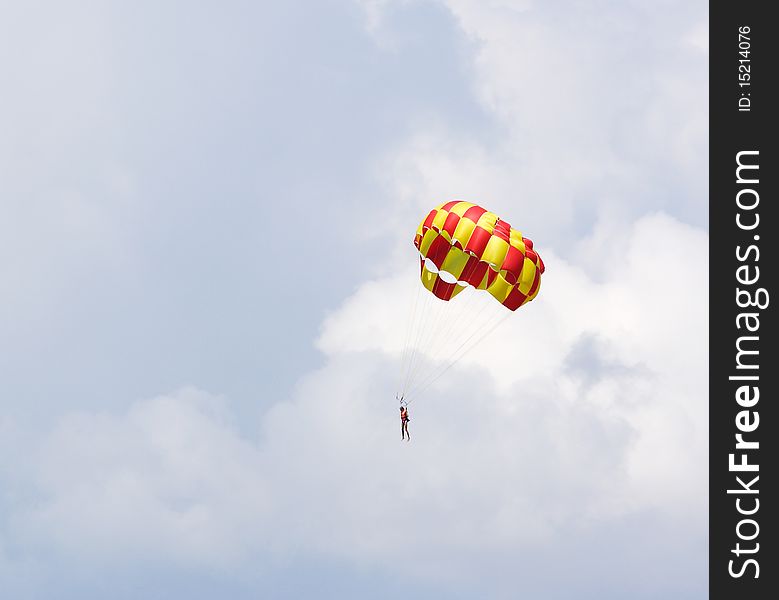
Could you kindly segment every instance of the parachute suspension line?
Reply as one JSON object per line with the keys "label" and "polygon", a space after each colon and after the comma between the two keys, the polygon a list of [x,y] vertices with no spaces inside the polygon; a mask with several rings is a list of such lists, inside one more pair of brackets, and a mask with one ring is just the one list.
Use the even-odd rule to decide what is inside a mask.
{"label": "parachute suspension line", "polygon": [[[492,315],[494,308],[490,302],[492,298],[480,298],[484,303],[480,309],[474,314],[470,313],[470,318],[465,319],[465,326],[457,329],[455,335],[448,345],[437,356],[445,357],[425,378],[426,381],[434,377],[436,373],[442,369],[447,367],[459,350],[470,340],[481,332],[484,332],[488,324],[495,321]],[[424,385],[424,380],[419,386]]]}
{"label": "parachute suspension line", "polygon": [[[460,341],[471,333],[478,331],[481,324],[481,316],[489,305],[485,303],[478,312],[474,314],[470,309],[470,303],[467,302],[461,307],[463,310],[460,314],[452,313],[449,320],[450,324],[454,325],[451,331],[453,339],[449,339],[449,335],[443,337],[437,347],[430,347],[430,354],[433,358],[442,356],[446,356],[450,352],[447,350],[449,342],[453,342],[458,345]],[[478,294],[474,294],[470,299],[472,303],[476,299],[486,302],[488,300]],[[435,372],[438,368],[434,365],[430,372]],[[425,379],[431,374],[429,372],[425,374]],[[447,342],[441,347],[441,342]],[[418,382],[415,378],[414,383]]]}
{"label": "parachute suspension line", "polygon": [[469,285],[468,288],[460,292],[456,299],[450,300],[451,305],[450,315],[447,323],[440,331],[439,335],[437,335],[434,341],[434,345],[430,350],[436,351],[452,332],[457,330],[457,326],[460,325],[460,319],[470,312],[465,308],[470,306],[473,302],[474,297],[473,288]]}
{"label": "parachute suspension line", "polygon": [[[451,354],[449,358],[454,357],[459,352],[458,356],[448,364],[439,372],[416,388],[409,391],[406,397],[406,405],[410,404],[416,396],[420,394],[428,388],[466,355],[470,351],[486,338],[513,313],[509,312],[480,335],[473,343],[466,347],[466,345],[478,332],[478,330],[473,333]],[[464,347],[465,349],[460,352]]]}
{"label": "parachute suspension line", "polygon": [[427,317],[432,300],[432,294],[425,293],[421,309],[417,315],[417,321],[413,337],[413,341],[404,370],[405,374],[401,391],[403,395],[408,388],[408,381],[415,363],[419,350],[421,340],[426,330],[430,325],[430,321]]}
{"label": "parachute suspension line", "polygon": [[413,303],[406,325],[406,329],[399,364],[399,369],[397,379],[398,391],[400,391],[403,383],[403,374],[406,361],[410,348],[411,339],[417,316],[417,309],[421,292],[421,286],[417,285]]}
{"label": "parachute suspension line", "polygon": [[441,365],[441,368],[431,374],[426,380],[422,382],[409,392],[410,397],[420,395],[454,366],[473,349],[476,347],[494,331],[508,316],[508,315],[488,328],[474,332],[453,351]]}
{"label": "parachute suspension line", "polygon": [[[446,312],[443,324],[435,329],[428,345],[425,349],[431,357],[438,356],[438,349],[440,348],[441,342],[457,323],[459,314],[457,309],[462,308],[462,304],[466,304],[470,298],[461,298],[459,295],[456,300],[450,300],[446,308],[441,310]],[[461,294],[467,292],[463,291]]]}
{"label": "parachute suspension line", "polygon": [[[457,297],[449,301],[444,309],[445,323],[442,327],[437,328],[429,346],[424,348],[432,358],[443,355],[452,339],[462,335],[464,322],[468,331],[468,323],[473,321],[473,313],[471,309],[480,295],[471,285],[463,291]],[[416,382],[416,378],[424,374],[419,371],[424,371],[420,363],[412,383]]]}
{"label": "parachute suspension line", "polygon": [[422,316],[424,320],[424,325],[417,340],[414,350],[414,359],[409,367],[409,370],[404,387],[404,392],[410,388],[421,366],[424,362],[424,356],[428,349],[429,341],[435,333],[443,311],[443,306],[446,302],[439,299],[431,293],[427,295],[429,301]]}
{"label": "parachute suspension line", "polygon": [[416,374],[424,360],[424,355],[427,348],[427,342],[434,333],[441,310],[440,304],[441,300],[430,294],[428,297],[429,301],[422,316],[424,320],[424,326],[417,340],[414,350],[414,362],[410,365],[404,386],[404,390],[409,388]]}
{"label": "parachute suspension line", "polygon": [[492,328],[487,326],[495,323],[494,319],[488,310],[483,307],[478,315],[474,319],[472,323],[453,342],[451,346],[446,353],[441,355],[445,358],[440,361],[438,366],[430,372],[420,384],[416,386],[416,390],[424,387],[427,382],[437,377],[437,374],[451,366],[459,357],[458,355],[467,353],[470,349],[469,343],[476,339],[472,345],[475,346],[481,338],[486,336]]}
{"label": "parachute suspension line", "polygon": [[427,305],[428,300],[427,296],[420,298],[421,290],[417,289],[417,302],[409,332],[408,344],[406,348],[406,352],[401,369],[400,381],[399,382],[401,396],[405,391],[406,381],[410,367],[414,360],[414,353],[416,352],[417,340],[419,337],[419,331],[424,323],[425,306]]}
{"label": "parachute suspension line", "polygon": [[[404,397],[413,389],[417,389],[436,374],[442,368],[446,368],[448,361],[436,365],[435,357],[449,354],[449,360],[465,342],[476,335],[495,319],[488,309],[502,313],[506,308],[495,303],[492,298],[469,285],[468,289],[462,290],[458,296],[448,301],[439,300],[431,294],[425,296],[429,300],[417,317],[425,322],[419,328],[411,359],[407,365],[408,373],[401,391]],[[477,311],[472,310],[479,301],[484,302]],[[455,347],[455,352],[446,352],[449,347]],[[424,358],[431,359],[434,364],[430,365]]]}
{"label": "parachute suspension line", "polygon": [[430,325],[426,337],[421,340],[418,351],[421,356],[414,366],[414,370],[410,375],[407,386],[407,390],[413,387],[418,378],[425,373],[425,366],[430,357],[435,357],[435,349],[441,336],[443,330],[449,326],[453,320],[452,309],[460,306],[456,299],[446,301],[435,298],[433,301],[435,304],[430,315]]}
{"label": "parachute suspension line", "polygon": [[[454,312],[436,347],[433,351],[433,356],[439,356],[445,353],[447,348],[460,337],[464,337],[468,332],[474,322],[478,322],[480,316],[484,311],[487,305],[486,303],[479,311],[474,314],[474,306],[479,300],[487,301],[478,291],[471,287],[472,292],[467,299],[463,299],[459,312]],[[461,293],[467,293],[465,290]]]}
{"label": "parachute suspension line", "polygon": [[[410,404],[417,396],[422,394],[426,390],[473,349],[477,346],[495,330],[510,315],[506,315],[491,327],[485,331],[471,344],[464,348],[465,343],[461,346],[462,350],[456,358],[447,364],[436,374],[425,381],[415,388],[409,391],[406,397],[406,405]],[[454,352],[451,356],[452,357],[458,353]]]}

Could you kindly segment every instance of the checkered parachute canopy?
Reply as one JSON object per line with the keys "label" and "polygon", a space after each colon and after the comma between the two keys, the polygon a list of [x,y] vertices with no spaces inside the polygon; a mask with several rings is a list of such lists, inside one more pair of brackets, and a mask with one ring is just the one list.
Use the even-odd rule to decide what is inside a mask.
{"label": "checkered parachute canopy", "polygon": [[535,298],[540,288],[540,277],[545,269],[543,261],[533,248],[533,242],[495,214],[473,203],[455,200],[447,202],[431,210],[419,226],[413,241],[420,253],[421,279],[424,286],[437,297],[448,302],[469,285],[479,290],[486,290],[499,302],[512,311]]}

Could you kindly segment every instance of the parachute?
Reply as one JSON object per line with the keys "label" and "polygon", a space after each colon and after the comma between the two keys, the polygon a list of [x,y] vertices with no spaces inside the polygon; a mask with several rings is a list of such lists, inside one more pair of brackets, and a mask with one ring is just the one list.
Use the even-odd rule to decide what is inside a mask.
{"label": "parachute", "polygon": [[544,263],[533,247],[533,242],[495,214],[473,203],[455,200],[442,204],[431,210],[419,225],[413,242],[419,253],[421,286],[417,286],[417,296],[413,306],[401,358],[400,397],[408,401],[429,386],[481,341],[487,337],[509,316],[520,307],[533,300],[539,292],[541,276],[545,269]]}

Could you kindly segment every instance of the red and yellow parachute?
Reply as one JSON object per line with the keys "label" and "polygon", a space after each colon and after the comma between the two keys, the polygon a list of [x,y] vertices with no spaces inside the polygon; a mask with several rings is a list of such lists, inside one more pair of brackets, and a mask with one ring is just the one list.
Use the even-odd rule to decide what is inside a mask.
{"label": "red and yellow parachute", "polygon": [[[421,223],[414,238],[414,243],[420,253],[421,276],[424,286],[441,300],[451,300],[468,284],[479,290],[486,290],[502,304],[513,311],[536,297],[540,287],[540,277],[545,268],[540,256],[534,251],[532,241],[494,214],[475,204],[463,201],[450,201],[433,209]],[[447,283],[441,276],[441,272],[449,273],[456,281]],[[425,258],[433,263],[439,272],[433,272],[425,266]]]}
{"label": "red and yellow parachute", "polygon": [[[414,303],[401,359],[401,375],[398,396],[407,400],[424,390],[482,340],[489,337],[501,322],[519,308],[537,296],[545,266],[530,240],[495,214],[473,203],[455,200],[444,203],[431,210],[417,228],[413,243],[419,252],[422,287],[418,287],[417,299]],[[496,304],[485,291],[501,304]]]}

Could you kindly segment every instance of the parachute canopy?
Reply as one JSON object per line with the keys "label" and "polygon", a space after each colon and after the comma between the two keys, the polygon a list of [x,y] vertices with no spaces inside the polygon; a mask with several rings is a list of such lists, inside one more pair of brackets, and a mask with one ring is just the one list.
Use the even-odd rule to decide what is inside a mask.
{"label": "parachute canopy", "polygon": [[449,301],[469,285],[479,290],[486,290],[499,302],[512,311],[535,298],[540,288],[540,277],[545,269],[543,261],[533,249],[533,242],[495,214],[475,204],[455,200],[443,204],[431,210],[419,226],[413,241],[420,253],[421,279],[424,286],[438,298]]}

